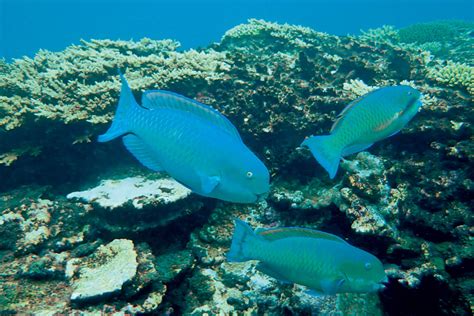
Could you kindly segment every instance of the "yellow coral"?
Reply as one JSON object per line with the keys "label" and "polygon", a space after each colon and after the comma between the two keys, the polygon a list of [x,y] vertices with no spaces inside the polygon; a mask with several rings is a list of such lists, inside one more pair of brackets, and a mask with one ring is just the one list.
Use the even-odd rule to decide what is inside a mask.
{"label": "yellow coral", "polygon": [[2,164],[6,166],[10,166],[13,162],[17,160],[19,156],[19,154],[13,151],[12,152],[8,152],[1,155],[0,156],[0,164]]}
{"label": "yellow coral", "polygon": [[443,66],[439,65],[428,70],[428,74],[429,78],[433,80],[444,84],[451,87],[460,87],[466,89],[471,96],[474,96],[474,67],[467,65],[467,64],[448,61],[446,65]]}
{"label": "yellow coral", "polygon": [[109,121],[115,109],[120,87],[120,83],[117,76],[117,69],[126,69],[128,78],[134,90],[142,90],[167,87],[168,85],[185,82],[210,82],[216,80],[224,80],[225,72],[230,69],[225,53],[215,51],[211,49],[204,52],[193,50],[182,52],[175,51],[180,43],[170,40],[156,41],[144,38],[140,42],[101,40],[82,41],[82,45],[69,46],[65,51],[56,53],[40,50],[33,59],[26,57],[15,61],[9,65],[8,72],[0,72],[0,90],[4,92],[0,98],[0,128],[11,130],[21,126],[27,115],[70,123],[77,121],[87,121],[91,123],[105,123]]}
{"label": "yellow coral", "polygon": [[17,148],[5,153],[1,154],[0,155],[0,165],[10,166],[12,163],[16,161],[19,157],[23,155],[28,154],[31,156],[38,156],[41,152],[41,148],[39,147],[24,147],[22,148]]}
{"label": "yellow coral", "polygon": [[351,99],[354,99],[359,97],[369,92],[378,88],[377,86],[369,86],[365,84],[362,80],[356,79],[352,79],[348,81],[350,82],[345,82],[343,85],[343,91],[346,96]]}

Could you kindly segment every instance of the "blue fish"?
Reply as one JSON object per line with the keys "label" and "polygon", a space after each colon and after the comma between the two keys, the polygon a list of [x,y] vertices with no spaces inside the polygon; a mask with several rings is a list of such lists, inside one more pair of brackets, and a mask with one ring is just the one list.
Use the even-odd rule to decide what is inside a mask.
{"label": "blue fish", "polygon": [[98,138],[99,142],[106,142],[121,136],[125,147],[145,166],[157,172],[166,172],[176,180],[200,195],[238,203],[255,203],[266,196],[269,189],[269,172],[265,166],[243,142],[236,128],[222,114],[208,106],[175,93],[159,90],[150,90],[143,93],[141,106],[137,103],[124,76],[120,74],[122,82],[120,98],[115,117],[109,130]]}

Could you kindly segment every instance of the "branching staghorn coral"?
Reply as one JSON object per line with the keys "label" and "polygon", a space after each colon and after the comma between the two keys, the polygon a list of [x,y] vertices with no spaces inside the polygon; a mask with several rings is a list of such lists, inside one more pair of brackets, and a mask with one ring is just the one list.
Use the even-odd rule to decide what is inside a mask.
{"label": "branching staghorn coral", "polygon": [[441,83],[451,87],[458,87],[466,89],[469,94],[474,98],[474,67],[470,66],[466,64],[449,61],[444,65],[439,65],[430,69],[428,73],[429,78],[433,80]]}
{"label": "branching staghorn coral", "polygon": [[9,66],[9,71],[0,74],[1,114],[0,129],[11,130],[21,125],[26,115],[61,121],[68,123],[75,121],[86,120],[92,123],[103,123],[109,121],[114,110],[120,84],[117,78],[117,69],[126,70],[133,89],[138,91],[154,88],[163,88],[191,80],[196,84],[222,79],[222,75],[229,66],[226,62],[225,54],[211,50],[204,52],[190,50],[182,53],[174,50],[180,45],[171,40],[157,41],[145,39],[138,42],[125,41],[95,40],[72,46],[62,52],[54,53],[42,50],[34,57],[17,60]]}
{"label": "branching staghorn coral", "polygon": [[353,99],[355,99],[365,94],[378,88],[377,86],[369,86],[365,84],[362,80],[356,79],[352,79],[348,81],[350,82],[345,82],[343,85],[343,89],[348,98]]}
{"label": "branching staghorn coral", "polygon": [[23,148],[17,148],[9,152],[4,153],[0,155],[0,165],[10,166],[12,163],[16,161],[19,157],[23,155],[28,154],[31,156],[38,156],[41,152],[41,148],[39,147],[25,147]]}
{"label": "branching staghorn coral", "polygon": [[364,42],[374,43],[375,45],[388,44],[394,44],[398,43],[399,39],[399,34],[397,29],[393,26],[387,25],[374,29],[370,29],[366,31],[361,31],[362,33],[358,38]]}

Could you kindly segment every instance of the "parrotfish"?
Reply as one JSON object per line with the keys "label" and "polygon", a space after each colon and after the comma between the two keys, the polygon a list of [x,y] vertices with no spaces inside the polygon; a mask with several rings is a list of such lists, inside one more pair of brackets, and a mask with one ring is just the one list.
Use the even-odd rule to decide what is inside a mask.
{"label": "parrotfish", "polygon": [[303,141],[302,146],[307,146],[317,160],[329,174],[331,179],[335,177],[341,158],[367,149],[376,142],[396,134],[415,116],[422,104],[420,100],[421,95],[419,91],[409,86],[401,85],[381,88],[373,91],[353,101],[339,114],[330,131],[330,135],[320,136],[311,136]]}
{"label": "parrotfish", "polygon": [[205,196],[238,203],[253,203],[264,197],[269,190],[269,172],[265,166],[243,142],[237,130],[232,123],[219,112],[206,105],[172,92],[160,90],[151,90],[143,92],[141,106],[137,103],[125,78],[121,75],[122,84],[119,102],[113,122],[108,131],[99,137],[99,142],[106,142],[121,136],[125,146],[140,163],[152,170],[166,173],[196,193]]}
{"label": "parrotfish", "polygon": [[234,233],[230,250],[227,256],[227,260],[237,262],[252,260],[258,260],[257,269],[262,272],[283,282],[300,284],[307,287],[310,294],[362,293],[374,292],[384,288],[384,283],[388,281],[382,263],[373,255],[348,243],[339,237],[335,235],[320,231],[305,228],[291,227],[286,228],[258,229],[254,231],[244,221],[237,219]]}

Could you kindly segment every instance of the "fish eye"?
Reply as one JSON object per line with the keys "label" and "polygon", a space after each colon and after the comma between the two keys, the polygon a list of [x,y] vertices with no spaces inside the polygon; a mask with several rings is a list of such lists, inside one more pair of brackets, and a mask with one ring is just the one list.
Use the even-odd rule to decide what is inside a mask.
{"label": "fish eye", "polygon": [[246,174],[247,178],[252,178],[253,177],[253,173],[250,171],[249,170]]}
{"label": "fish eye", "polygon": [[366,263],[365,264],[365,268],[366,270],[370,270],[372,268],[372,264],[368,262]]}
{"label": "fish eye", "polygon": [[410,90],[408,93],[408,95],[412,95],[413,94]]}

